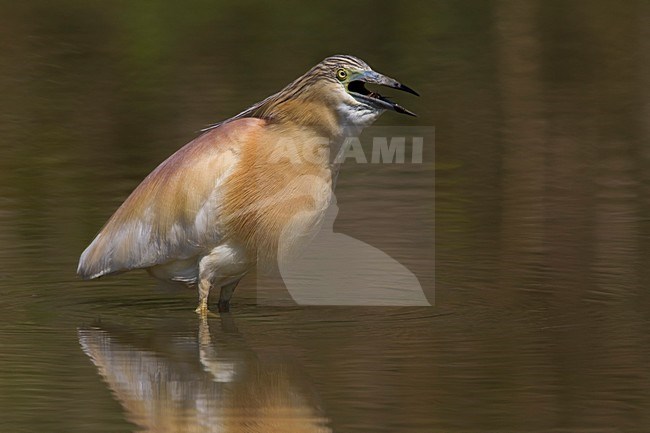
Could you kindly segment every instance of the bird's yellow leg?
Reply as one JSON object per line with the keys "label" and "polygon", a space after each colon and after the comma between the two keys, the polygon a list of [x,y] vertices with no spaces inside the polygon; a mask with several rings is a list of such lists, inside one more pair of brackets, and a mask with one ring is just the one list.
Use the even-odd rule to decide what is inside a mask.
{"label": "bird's yellow leg", "polygon": [[207,315],[209,311],[207,305],[207,299],[201,299],[195,311],[197,313],[203,318],[207,317]]}
{"label": "bird's yellow leg", "polygon": [[199,283],[199,289],[198,287],[199,295],[199,303],[195,311],[197,313],[203,318],[207,317],[208,313],[208,300],[210,288],[210,283],[206,280],[201,280]]}

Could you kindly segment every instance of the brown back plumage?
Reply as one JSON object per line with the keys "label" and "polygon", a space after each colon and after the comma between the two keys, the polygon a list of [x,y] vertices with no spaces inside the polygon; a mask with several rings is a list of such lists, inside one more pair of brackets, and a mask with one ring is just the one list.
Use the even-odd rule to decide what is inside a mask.
{"label": "brown back plumage", "polygon": [[195,255],[218,242],[223,235],[218,228],[220,193],[218,187],[238,161],[238,149],[246,142],[253,139],[266,122],[258,119],[241,119],[205,133],[179,150],[158,166],[131,194],[109,220],[80,258],[78,274],[87,279],[138,268],[145,268],[164,263],[174,259],[185,259]]}

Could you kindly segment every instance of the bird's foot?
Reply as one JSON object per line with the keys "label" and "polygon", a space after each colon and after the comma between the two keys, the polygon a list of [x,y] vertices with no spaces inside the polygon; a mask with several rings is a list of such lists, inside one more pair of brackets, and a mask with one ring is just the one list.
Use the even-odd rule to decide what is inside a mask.
{"label": "bird's foot", "polygon": [[[209,317],[220,317],[220,316],[212,312],[208,309],[208,305],[206,301],[201,300],[199,304],[195,311],[200,317],[202,319],[206,319]],[[223,312],[221,309],[220,303],[219,306],[219,312]],[[224,310],[227,311],[229,310]]]}
{"label": "bird's foot", "polygon": [[199,304],[195,310],[196,313],[198,314],[203,318],[207,317],[207,316],[209,312],[207,303],[207,299],[201,299],[199,303]]}

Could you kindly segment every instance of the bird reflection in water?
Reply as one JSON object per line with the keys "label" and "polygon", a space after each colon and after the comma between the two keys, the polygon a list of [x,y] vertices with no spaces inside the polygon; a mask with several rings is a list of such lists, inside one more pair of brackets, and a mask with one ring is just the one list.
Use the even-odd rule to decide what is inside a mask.
{"label": "bird reflection in water", "polygon": [[127,413],[127,418],[147,432],[291,432],[320,433],[331,432],[319,406],[317,398],[305,375],[291,362],[282,358],[267,362],[260,359],[236,329],[232,318],[228,313],[221,316],[221,328],[217,334],[211,335],[207,319],[199,320],[198,338],[169,339],[164,348],[142,339],[131,332],[102,324],[78,330],[80,344]]}

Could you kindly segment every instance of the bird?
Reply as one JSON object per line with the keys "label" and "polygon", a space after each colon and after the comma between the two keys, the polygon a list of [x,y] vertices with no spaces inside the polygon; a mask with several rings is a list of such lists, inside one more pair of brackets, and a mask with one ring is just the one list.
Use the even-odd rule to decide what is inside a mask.
{"label": "bird", "polygon": [[331,200],[340,165],[340,155],[347,137],[356,136],[387,110],[411,116],[415,114],[376,92],[369,90],[367,84],[383,86],[420,96],[416,91],[392,78],[374,71],[367,63],[352,55],[335,55],[326,58],[279,91],[231,118],[204,128],[199,136],[178,150],[156,167],[132,192],[114,213],[80,256],[77,273],[84,281],[142,268],[159,280],[179,282],[198,289],[199,304],[195,311],[204,317],[208,314],[208,299],[211,289],[219,289],[218,312],[228,312],[233,293],[240,280],[255,267],[268,266],[295,251],[292,247],[308,240],[320,223]]}

